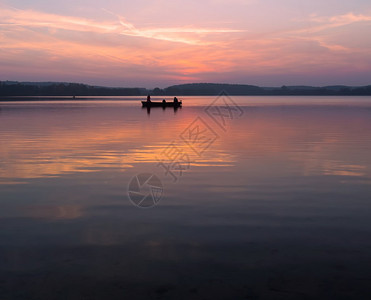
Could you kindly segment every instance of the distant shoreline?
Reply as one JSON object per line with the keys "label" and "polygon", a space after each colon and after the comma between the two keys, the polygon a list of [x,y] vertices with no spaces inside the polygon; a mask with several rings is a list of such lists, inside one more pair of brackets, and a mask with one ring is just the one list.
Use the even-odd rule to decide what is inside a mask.
{"label": "distant shoreline", "polygon": [[170,86],[163,89],[157,88],[151,89],[143,88],[107,87],[93,86],[76,83],[46,82],[26,82],[0,81],[0,97],[6,97],[15,101],[17,97],[38,98],[41,100],[46,97],[58,100],[77,100],[72,97],[78,98],[81,97],[97,97],[140,96],[145,96],[149,94],[155,96],[216,96],[223,92],[229,95],[238,96],[371,96],[371,85],[363,86],[349,86],[339,85],[319,87],[307,86],[292,86],[270,87],[261,87],[252,85],[232,84],[206,83],[195,83]]}
{"label": "distant shoreline", "polygon": [[[72,96],[0,96],[0,102],[3,101],[72,101],[93,100],[100,100],[98,101],[105,100],[120,100],[119,97],[140,97],[142,96],[75,96],[75,98]],[[139,99],[135,98],[135,101]],[[131,100],[129,99],[124,99],[127,100]]]}
{"label": "distant shoreline", "polygon": [[[137,101],[144,100],[143,96],[82,96],[73,98],[72,96],[12,96],[8,96],[4,97],[0,96],[0,103],[11,102],[33,102],[64,101],[62,102],[85,101]],[[264,97],[321,97],[331,98],[340,97],[369,97],[369,95],[229,95],[235,97],[257,97],[255,98]],[[188,95],[186,96],[179,96],[182,97],[212,97],[217,95]],[[162,97],[170,97],[168,96],[153,96],[158,98],[160,101]]]}

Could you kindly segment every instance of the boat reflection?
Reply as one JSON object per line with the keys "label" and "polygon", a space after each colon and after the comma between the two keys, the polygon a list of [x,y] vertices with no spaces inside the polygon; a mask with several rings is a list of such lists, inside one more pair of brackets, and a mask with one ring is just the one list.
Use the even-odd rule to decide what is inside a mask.
{"label": "boat reflection", "polygon": [[147,114],[150,115],[151,113],[151,109],[160,109],[164,110],[169,109],[167,110],[172,110],[174,111],[174,115],[178,110],[179,109],[183,108],[181,107],[183,106],[176,107],[178,106],[170,107],[163,106],[155,107],[149,107],[151,106],[144,107],[143,105],[142,109],[147,111]]}

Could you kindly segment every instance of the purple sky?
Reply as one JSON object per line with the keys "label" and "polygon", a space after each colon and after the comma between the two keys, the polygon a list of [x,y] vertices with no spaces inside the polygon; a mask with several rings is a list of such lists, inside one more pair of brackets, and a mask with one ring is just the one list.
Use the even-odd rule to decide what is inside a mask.
{"label": "purple sky", "polygon": [[252,84],[267,86],[294,85],[323,85],[338,84],[361,85],[371,84],[371,2],[362,0],[350,1],[329,0],[323,1],[224,0],[186,1],[173,0],[105,1],[68,0],[57,2],[40,0],[28,1],[13,0],[9,1],[0,0],[0,80],[39,81],[66,81],[113,86],[165,87],[174,84],[194,82],[214,82]]}

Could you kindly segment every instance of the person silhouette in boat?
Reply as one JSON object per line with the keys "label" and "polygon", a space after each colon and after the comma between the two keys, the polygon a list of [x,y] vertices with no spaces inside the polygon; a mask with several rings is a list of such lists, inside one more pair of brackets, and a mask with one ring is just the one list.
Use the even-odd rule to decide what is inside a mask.
{"label": "person silhouette in boat", "polygon": [[149,94],[147,97],[147,102],[151,102],[151,98]]}
{"label": "person silhouette in boat", "polygon": [[178,101],[177,97],[174,97],[174,103],[178,103]]}
{"label": "person silhouette in boat", "polygon": [[166,100],[164,98],[162,101],[163,104],[166,104]]}

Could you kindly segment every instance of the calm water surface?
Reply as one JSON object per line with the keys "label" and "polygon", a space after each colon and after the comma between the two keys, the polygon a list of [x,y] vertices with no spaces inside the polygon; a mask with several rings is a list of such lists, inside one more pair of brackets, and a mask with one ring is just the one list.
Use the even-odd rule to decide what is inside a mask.
{"label": "calm water surface", "polygon": [[[371,97],[231,97],[238,106],[206,108],[216,97],[183,97],[183,109],[159,108],[148,110],[140,108],[139,98],[122,98],[101,100],[65,101],[0,102],[0,299],[369,299],[371,278]],[[128,197],[128,185],[132,178],[141,173],[155,174],[163,184],[162,196],[156,206],[149,208],[137,208]],[[151,195],[151,186],[140,192]]]}

